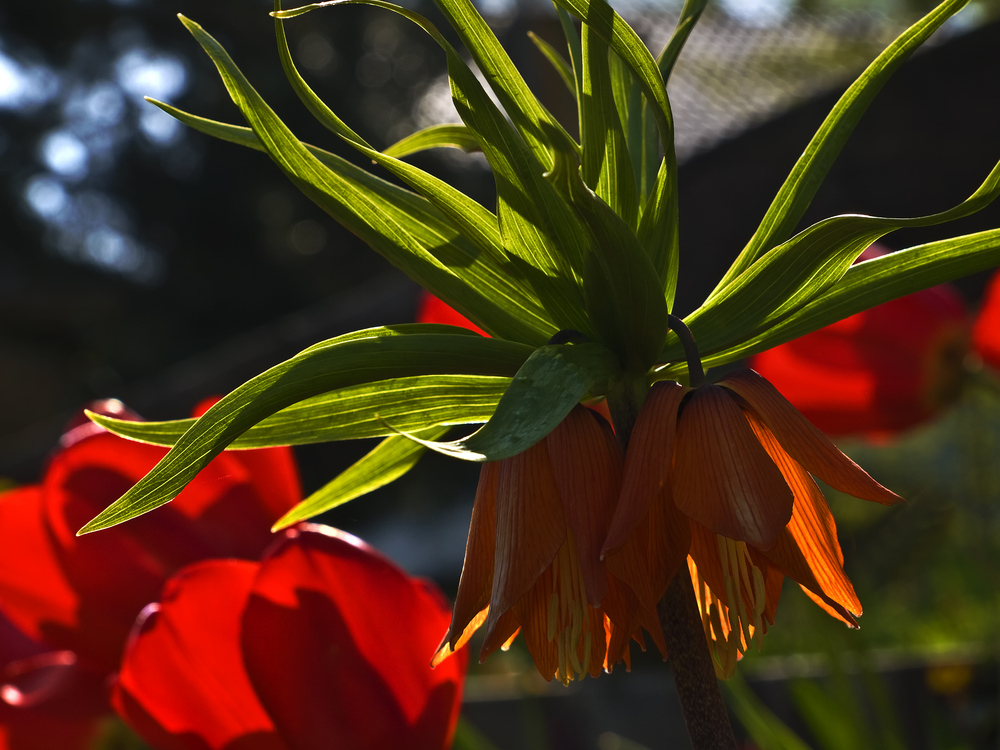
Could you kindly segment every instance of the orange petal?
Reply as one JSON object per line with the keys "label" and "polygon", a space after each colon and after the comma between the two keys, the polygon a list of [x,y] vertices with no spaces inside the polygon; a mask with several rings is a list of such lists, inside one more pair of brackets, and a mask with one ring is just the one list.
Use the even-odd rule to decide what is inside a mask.
{"label": "orange petal", "polygon": [[656,603],[663,597],[670,582],[685,564],[691,542],[691,524],[687,517],[677,509],[672,499],[670,486],[666,485],[661,490],[659,495],[651,506],[649,514],[649,538],[650,582]]}
{"label": "orange petal", "polygon": [[592,606],[599,606],[607,593],[606,573],[600,559],[600,551],[617,501],[621,480],[623,459],[612,430],[605,420],[584,407],[578,405],[546,439],[555,483],[562,501],[567,524],[575,541],[588,601]]}
{"label": "orange petal", "polygon": [[832,487],[855,497],[885,504],[901,503],[903,499],[877,482],[841,451],[819,430],[812,424],[765,379],[752,370],[744,369],[726,377],[720,385],[738,394],[763,421],[774,434],[784,450],[807,470]]}
{"label": "orange petal", "polygon": [[820,594],[815,593],[804,586],[799,585],[806,595],[831,616],[843,622],[849,627],[853,629],[858,629],[859,627],[852,614],[838,604],[827,597]]}
{"label": "orange petal", "polygon": [[620,498],[602,551],[602,555],[621,546],[648,508],[649,504],[667,482],[672,464],[678,410],[683,397],[691,390],[672,381],[664,381],[653,385],[641,409],[630,437]]}
{"label": "orange petal", "polygon": [[495,496],[499,465],[495,462],[484,463],[481,471],[473,508],[464,561],[450,627],[445,639],[453,650],[459,647],[458,643],[467,627],[489,603],[493,580],[493,568],[495,553]]}
{"label": "orange petal", "polygon": [[492,629],[485,632],[484,639],[479,658],[481,664],[492,653],[499,648],[507,649],[516,635],[520,632],[520,625],[512,610],[508,611],[497,619]]}
{"label": "orange petal", "polygon": [[543,441],[522,453],[499,462],[496,496],[496,538],[493,585],[490,600],[491,608],[486,630],[491,633],[500,617],[510,609],[518,599],[525,595],[550,565],[566,537],[566,523],[562,504],[552,474],[548,451]]}
{"label": "orange petal", "polygon": [[678,421],[672,488],[674,502],[681,512],[719,534],[764,550],[772,545],[791,515],[792,494],[781,474],[755,437],[740,406],[728,390],[708,384],[693,392]]}
{"label": "orange petal", "polygon": [[749,421],[764,448],[774,460],[795,495],[792,517],[773,547],[762,553],[787,575],[815,593],[829,598],[856,615],[861,615],[861,606],[851,583],[843,570],[843,554],[837,538],[835,522],[821,491],[808,473],[784,451],[776,438],[766,426],[753,415],[749,415]]}

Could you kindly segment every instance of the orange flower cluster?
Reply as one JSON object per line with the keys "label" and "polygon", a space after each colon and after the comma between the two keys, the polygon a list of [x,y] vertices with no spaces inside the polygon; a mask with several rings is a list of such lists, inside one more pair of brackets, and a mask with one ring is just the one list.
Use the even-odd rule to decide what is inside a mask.
{"label": "orange flower cluster", "polygon": [[673,577],[685,568],[692,577],[706,635],[720,676],[731,674],[740,655],[772,625],[784,577],[791,577],[827,612],[853,627],[862,609],[844,569],[833,518],[812,474],[836,489],[864,499],[892,505],[902,499],[875,481],[831,443],[762,377],[744,369],[715,384],[692,389],[673,382],[659,382],[651,389],[636,421],[627,455],[623,454],[607,420],[580,405],[547,438],[519,456],[483,465],[453,619],[435,660],[440,661],[465,644],[475,630],[485,625],[481,658],[511,642],[520,631],[542,676],[567,682],[628,661],[631,640],[643,647],[643,628],[667,657],[655,608]]}

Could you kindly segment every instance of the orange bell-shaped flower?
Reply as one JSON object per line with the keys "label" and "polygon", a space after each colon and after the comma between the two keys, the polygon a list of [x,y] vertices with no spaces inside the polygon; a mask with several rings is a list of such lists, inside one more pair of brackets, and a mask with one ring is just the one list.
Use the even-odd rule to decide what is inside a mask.
{"label": "orange bell-shaped flower", "polygon": [[[435,659],[436,664],[468,641],[474,631],[486,624],[481,658],[507,644],[520,631],[540,673],[548,680],[555,676],[563,682],[589,674],[595,676],[622,658],[627,662],[630,638],[641,639],[640,627],[647,627],[663,651],[662,640],[653,609],[640,607],[638,596],[607,570],[599,554],[611,521],[621,485],[623,457],[610,426],[603,417],[578,405],[549,436],[520,455],[483,465],[477,491],[464,563],[451,626]],[[631,543],[615,566],[619,574],[640,580],[647,566]]]}
{"label": "orange bell-shaped flower", "polygon": [[822,608],[851,625],[861,606],[843,570],[843,560],[832,516],[811,473],[834,488],[857,497],[890,505],[902,499],[878,483],[840,451],[765,380],[752,370],[741,370],[718,383],[691,389],[670,381],[654,385],[636,421],[625,465],[622,493],[603,551],[609,560],[652,520],[671,533],[648,536],[653,601],[659,600],[686,553],[705,629],[721,674],[731,674],[739,655],[772,624],[783,577],[793,577]]}

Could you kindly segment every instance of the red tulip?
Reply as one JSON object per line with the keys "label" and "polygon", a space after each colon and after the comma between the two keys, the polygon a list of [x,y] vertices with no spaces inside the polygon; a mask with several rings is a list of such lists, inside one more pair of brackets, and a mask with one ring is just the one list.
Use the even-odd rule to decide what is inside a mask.
{"label": "red tulip", "polygon": [[106,708],[101,680],[77,667],[74,654],[67,651],[48,652],[45,646],[28,638],[0,614],[0,666],[0,730],[0,750],[46,750],[89,747],[99,728],[96,715]]}
{"label": "red tulip", "polygon": [[[146,604],[158,598],[163,584],[175,571],[192,562],[211,557],[257,558],[271,540],[270,525],[301,498],[297,472],[289,449],[230,452],[217,457],[171,504],[113,529],[78,538],[76,531],[142,477],[165,453],[165,449],[120,439],[86,421],[68,430],[39,484],[0,494],[0,612],[46,652],[69,654],[74,670],[87,675],[92,685],[102,685],[105,677],[117,669],[124,642],[135,618]],[[53,663],[38,659],[20,664],[19,680],[33,682],[52,672]],[[107,710],[106,696],[101,688],[96,711]],[[30,674],[33,665],[40,674]]]}
{"label": "red tulip", "polygon": [[[885,433],[906,429],[924,421],[956,397],[961,383],[962,367],[968,348],[968,315],[963,300],[951,286],[941,285],[879,305],[753,357],[749,365],[772,383],[792,404],[820,429],[832,435]],[[864,252],[862,261],[883,254],[875,245]]]}
{"label": "red tulip", "polygon": [[210,560],[187,567],[167,582],[161,602],[147,608],[131,633],[112,698],[116,709],[146,741],[161,750],[307,750],[323,748],[437,750],[448,746],[457,720],[467,656],[464,652],[431,670],[430,659],[449,620],[449,606],[432,584],[412,578],[355,537],[327,527],[304,524],[285,532],[258,563],[233,560]]}
{"label": "red tulip", "polygon": [[984,363],[996,370],[1000,370],[1000,272],[993,274],[987,288],[980,309],[973,327],[972,336],[973,349],[982,359]]}

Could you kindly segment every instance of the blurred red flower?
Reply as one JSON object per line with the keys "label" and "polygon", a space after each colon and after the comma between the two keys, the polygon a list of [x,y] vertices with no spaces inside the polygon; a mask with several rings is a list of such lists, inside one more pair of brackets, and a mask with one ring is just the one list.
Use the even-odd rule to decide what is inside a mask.
{"label": "blurred red flower", "polygon": [[[768,380],[815,425],[830,435],[883,434],[904,430],[922,422],[956,398],[961,386],[964,359],[969,350],[969,314],[963,301],[953,286],[941,285],[887,302],[752,357],[749,365]],[[866,260],[882,255],[885,251],[873,244],[859,259]]]}
{"label": "blurred red flower", "polygon": [[460,313],[427,291],[422,289],[418,305],[416,320],[420,323],[436,323],[462,327],[476,332],[488,337],[486,332]]}
{"label": "blurred red flower", "polygon": [[429,661],[449,620],[449,607],[437,589],[425,581],[412,578],[355,537],[327,527],[304,524],[285,532],[259,562],[214,559],[185,567],[166,584],[160,604],[147,606],[130,636],[113,694],[113,705],[147,742],[161,750],[215,750],[225,748],[275,750],[325,748],[439,750],[449,745],[457,721],[467,658],[464,651],[432,671]]}
{"label": "blurred red flower", "polygon": [[988,284],[972,330],[972,347],[986,365],[1000,372],[1000,272],[996,272],[991,278]]}
{"label": "blurred red flower", "polygon": [[[139,480],[166,453],[165,449],[118,438],[87,421],[79,421],[63,437],[40,483],[0,494],[0,613],[37,646],[30,660],[17,663],[14,675],[9,661],[17,655],[0,654],[10,682],[0,690],[0,702],[25,708],[25,701],[14,699],[19,685],[47,685],[46,691],[33,691],[32,705],[39,710],[58,695],[52,680],[80,679],[101,687],[92,716],[108,710],[104,679],[118,668],[123,645],[134,620],[145,605],[158,598],[163,583],[176,571],[191,562],[212,557],[257,558],[271,540],[270,525],[301,498],[297,470],[289,448],[228,452],[215,459],[171,504],[116,528],[79,538],[75,531]],[[104,402],[96,409],[118,416],[129,416],[119,402]]]}

